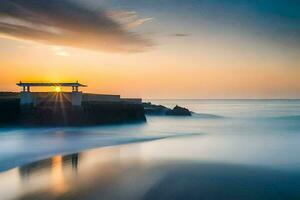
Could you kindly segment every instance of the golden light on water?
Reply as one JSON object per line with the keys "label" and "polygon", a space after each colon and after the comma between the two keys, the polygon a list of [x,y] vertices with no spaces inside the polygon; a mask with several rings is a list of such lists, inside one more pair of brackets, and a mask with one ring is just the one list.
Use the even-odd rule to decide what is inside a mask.
{"label": "golden light on water", "polygon": [[54,189],[54,191],[58,193],[62,193],[66,191],[67,189],[67,188],[64,177],[63,166],[63,160],[62,156],[54,156],[52,160],[52,174]]}

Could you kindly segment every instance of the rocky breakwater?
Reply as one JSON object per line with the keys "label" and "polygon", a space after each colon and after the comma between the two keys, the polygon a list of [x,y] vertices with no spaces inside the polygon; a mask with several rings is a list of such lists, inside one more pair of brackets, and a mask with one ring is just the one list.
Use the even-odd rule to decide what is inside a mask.
{"label": "rocky breakwater", "polygon": [[144,108],[145,112],[145,114],[149,115],[153,115],[170,116],[191,116],[192,114],[192,112],[186,108],[182,107],[181,107],[177,105],[173,108],[172,109],[161,105],[157,105],[150,103],[143,103]]}

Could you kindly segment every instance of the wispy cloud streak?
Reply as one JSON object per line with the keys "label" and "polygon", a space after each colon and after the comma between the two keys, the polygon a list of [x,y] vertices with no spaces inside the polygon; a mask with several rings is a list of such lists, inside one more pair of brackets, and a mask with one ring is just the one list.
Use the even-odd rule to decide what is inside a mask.
{"label": "wispy cloud streak", "polygon": [[134,11],[130,11],[114,10],[116,11],[112,11],[108,12],[109,17],[110,16],[121,24],[122,24],[124,28],[128,29],[132,29],[142,25],[146,23],[146,22],[150,22],[154,20],[154,18],[150,17],[143,18],[139,18],[138,14]]}
{"label": "wispy cloud streak", "polygon": [[125,27],[112,17],[108,15],[106,11],[102,9],[92,9],[68,0],[0,0],[0,34],[4,36],[19,39],[28,40],[60,46],[68,46],[89,49],[99,51],[122,52],[138,52],[148,50],[152,45],[151,40],[145,38],[141,35],[133,32],[128,31]]}
{"label": "wispy cloud streak", "polygon": [[188,37],[189,35],[190,34],[182,33],[174,33],[176,34],[171,34],[171,36],[178,37]]}

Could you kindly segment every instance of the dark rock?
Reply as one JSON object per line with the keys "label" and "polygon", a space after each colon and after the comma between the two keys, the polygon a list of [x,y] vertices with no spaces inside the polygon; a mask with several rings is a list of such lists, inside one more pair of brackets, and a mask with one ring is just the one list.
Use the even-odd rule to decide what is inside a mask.
{"label": "dark rock", "polygon": [[166,107],[161,105],[157,105],[149,103],[143,103],[145,114],[152,115],[166,115],[166,113],[169,109],[170,111],[170,109]]}
{"label": "dark rock", "polygon": [[145,114],[150,115],[165,115],[182,116],[191,116],[191,112],[187,109],[176,105],[173,109],[171,109],[161,105],[157,105],[149,103],[143,103],[144,108],[145,112]]}
{"label": "dark rock", "polygon": [[171,110],[168,110],[166,113],[166,115],[183,116],[191,116],[191,112],[186,108],[181,107],[177,105]]}

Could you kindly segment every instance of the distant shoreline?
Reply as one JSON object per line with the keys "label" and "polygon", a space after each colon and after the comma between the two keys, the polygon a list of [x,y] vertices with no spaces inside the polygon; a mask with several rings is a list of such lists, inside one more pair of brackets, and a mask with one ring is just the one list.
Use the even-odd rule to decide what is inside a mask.
{"label": "distant shoreline", "polygon": [[251,99],[253,98],[243,99],[244,98],[238,99],[240,98],[234,99],[235,98],[229,99],[231,98],[226,99],[208,98],[202,98],[204,99],[198,98],[200,99],[196,98],[195,99],[193,98],[177,98],[179,99],[175,98],[173,98],[167,99],[169,98],[155,99],[157,98],[153,99],[147,99],[147,98],[144,100],[151,101],[162,101],[166,100],[183,101],[206,100],[227,101],[227,100],[229,101],[233,100],[236,101],[251,100],[249,101],[254,100],[254,101],[258,100],[260,101],[276,100],[274,101],[279,100],[289,100],[287,101],[292,100],[300,100],[300,98],[284,98],[280,99],[280,98],[269,99],[265,98],[267,99],[261,98],[263,99],[257,98],[257,99],[255,98]]}

